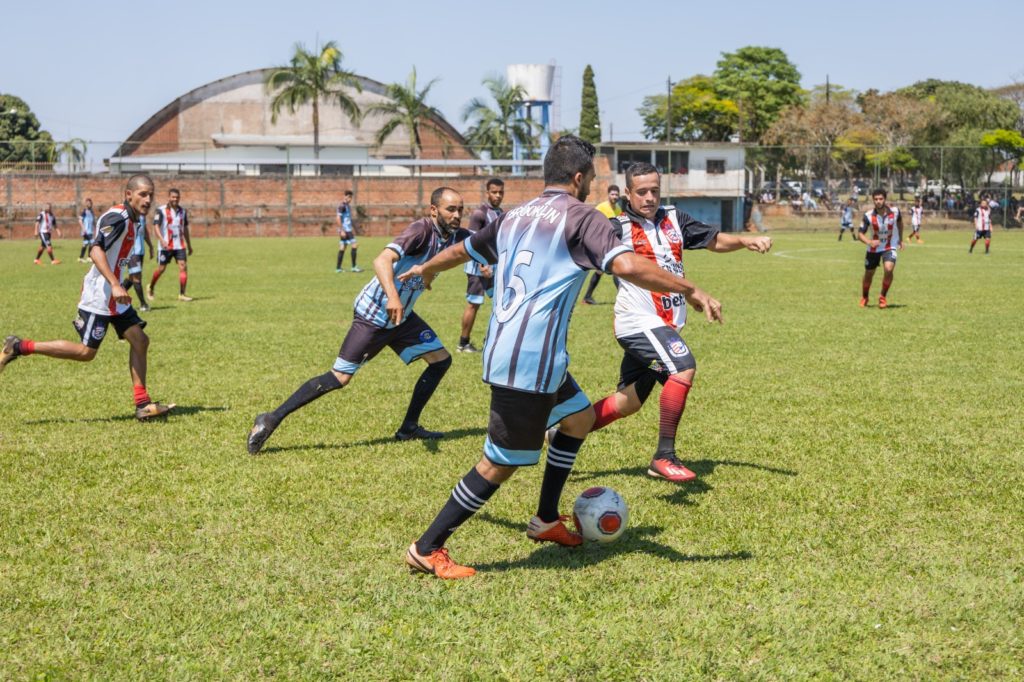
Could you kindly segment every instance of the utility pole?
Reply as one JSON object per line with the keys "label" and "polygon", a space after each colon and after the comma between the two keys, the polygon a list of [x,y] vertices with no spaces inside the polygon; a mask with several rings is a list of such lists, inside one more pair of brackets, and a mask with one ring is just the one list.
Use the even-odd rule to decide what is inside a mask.
{"label": "utility pole", "polygon": [[672,83],[670,75],[667,79],[666,122],[666,130],[665,141],[668,146],[666,174],[671,174],[672,167],[671,158],[671,151],[672,107],[671,99],[672,93]]}

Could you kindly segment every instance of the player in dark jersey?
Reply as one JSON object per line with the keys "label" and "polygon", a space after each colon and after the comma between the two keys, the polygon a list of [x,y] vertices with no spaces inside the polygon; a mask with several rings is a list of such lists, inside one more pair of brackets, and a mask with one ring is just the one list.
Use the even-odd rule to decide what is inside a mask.
{"label": "player in dark jersey", "polygon": [[421,358],[428,364],[416,384],[403,422],[393,437],[398,440],[443,438],[444,433],[429,431],[418,424],[422,411],[451,365],[451,356],[430,326],[412,310],[426,283],[422,278],[405,279],[398,283],[395,278],[415,265],[426,261],[446,247],[465,237],[465,231],[459,229],[464,207],[462,197],[452,188],[440,187],[431,194],[430,216],[415,221],[381,252],[373,263],[376,276],[363,289],[355,301],[353,322],[342,343],[338,357],[330,371],[310,379],[274,411],[258,415],[248,437],[247,448],[250,454],[257,454],[270,436],[287,415],[327,393],[347,386],[357,371],[386,347],[390,347],[407,365]]}
{"label": "player in dark jersey", "polygon": [[685,279],[661,269],[622,244],[607,218],[584,203],[594,176],[594,146],[573,135],[560,137],[550,148],[544,160],[545,193],[503,214],[498,220],[424,264],[410,269],[399,278],[430,280],[438,273],[471,259],[495,267],[495,297],[483,354],[483,380],[491,386],[490,420],[482,460],[463,477],[429,528],[407,551],[405,559],[410,568],[447,579],[468,578],[476,570],[453,562],[444,546],[450,535],[476,512],[519,467],[538,463],[548,425],[561,423],[549,446],[537,513],[527,525],[528,538],[572,547],[582,543],[581,535],[568,531],[558,510],[561,493],[595,414],[589,401],[568,372],[567,325],[589,270],[601,270],[652,290],[681,293],[710,319],[720,319],[721,304]]}
{"label": "player in dark jersey", "polygon": [[[471,334],[479,308],[485,297],[493,297],[493,274],[490,266],[482,265],[470,260],[465,267],[467,278],[467,304],[462,316],[460,338],[457,348],[458,352],[476,353],[480,350],[471,343]],[[469,233],[476,233],[502,214],[501,205],[504,195],[504,182],[498,178],[490,178],[486,183],[486,201],[474,210],[469,219]]]}
{"label": "player in dark jersey", "polygon": [[345,190],[342,203],[338,206],[336,219],[339,239],[339,247],[337,255],[336,272],[339,273],[343,272],[343,264],[346,247],[351,247],[351,271],[358,274],[363,270],[357,266],[357,242],[353,217],[353,211],[352,200],[355,194],[350,190]]}
{"label": "player in dark jersey", "polygon": [[98,221],[96,235],[90,248],[90,255],[93,265],[84,278],[75,326],[80,339],[80,344],[64,340],[37,342],[12,335],[7,337],[0,352],[0,371],[18,357],[36,354],[54,358],[87,362],[93,359],[110,326],[130,344],[129,364],[136,410],[134,415],[141,421],[166,414],[174,406],[152,402],[146,389],[148,338],[143,329],[146,324],[131,306],[131,298],[121,284],[121,274],[128,264],[128,257],[134,243],[138,218],[149,210],[154,190],[153,181],[146,175],[134,175],[127,181],[124,204],[111,207]]}

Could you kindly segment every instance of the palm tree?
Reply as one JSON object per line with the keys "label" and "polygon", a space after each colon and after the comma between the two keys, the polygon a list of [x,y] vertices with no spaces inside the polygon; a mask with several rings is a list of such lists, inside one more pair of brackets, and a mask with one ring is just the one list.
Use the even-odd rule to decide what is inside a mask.
{"label": "palm tree", "polygon": [[387,101],[370,105],[366,110],[366,114],[377,113],[387,117],[376,135],[375,141],[378,146],[383,145],[387,138],[401,126],[409,135],[410,155],[415,158],[419,158],[422,151],[422,140],[421,131],[429,128],[444,136],[443,130],[437,121],[444,118],[437,109],[424,103],[431,88],[439,79],[433,79],[421,90],[417,90],[417,74],[414,66],[405,85],[395,83],[388,85],[386,89]]}
{"label": "palm tree", "polygon": [[67,161],[69,173],[75,172],[84,168],[85,158],[88,147],[86,142],[80,138],[73,138],[59,144],[56,150],[58,159],[64,159]]}
{"label": "palm tree", "polygon": [[328,41],[318,55],[308,52],[302,44],[297,43],[290,65],[275,68],[265,79],[265,89],[271,96],[271,123],[276,124],[282,107],[294,114],[300,106],[311,102],[313,112],[314,158],[319,159],[319,105],[321,100],[328,102],[333,101],[347,114],[353,123],[359,123],[362,114],[356,101],[344,88],[351,87],[361,92],[361,84],[354,73],[341,68],[342,54],[334,41]]}
{"label": "palm tree", "polygon": [[520,110],[526,95],[525,90],[519,85],[512,86],[502,76],[491,76],[481,82],[487,87],[496,105],[493,107],[480,98],[475,98],[466,105],[463,112],[463,121],[474,120],[465,137],[471,146],[478,151],[488,150],[492,158],[511,158],[515,142],[530,149],[535,143],[535,128],[538,124],[532,120],[520,117]]}

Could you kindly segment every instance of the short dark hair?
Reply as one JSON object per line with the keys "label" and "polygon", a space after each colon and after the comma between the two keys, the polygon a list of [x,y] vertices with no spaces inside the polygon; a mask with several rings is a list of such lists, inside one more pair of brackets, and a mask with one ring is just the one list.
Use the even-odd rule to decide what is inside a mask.
{"label": "short dark hair", "polygon": [[505,183],[502,179],[496,177],[492,177],[487,180],[485,184],[486,189],[492,186],[498,186],[503,187]]}
{"label": "short dark hair", "polygon": [[544,159],[543,165],[544,181],[546,185],[569,185],[577,173],[585,173],[593,167],[593,158],[596,152],[594,145],[574,135],[566,135],[561,137],[551,145]]}
{"label": "short dark hair", "polygon": [[352,190],[345,190],[344,195],[345,196],[350,196],[348,197],[354,196],[354,194]]}
{"label": "short dark hair", "polygon": [[887,191],[883,188],[877,188],[871,191],[871,196],[873,197],[879,195],[884,196],[882,197],[887,197]]}
{"label": "short dark hair", "polygon": [[633,184],[633,178],[651,174],[660,174],[657,168],[649,162],[636,162],[627,167],[625,174],[627,188],[631,188]]}
{"label": "short dark hair", "polygon": [[168,194],[178,194],[180,197],[180,191],[176,188],[171,187],[168,191]]}
{"label": "short dark hair", "polygon": [[621,192],[619,186],[615,184],[612,184],[608,186],[607,191],[609,193],[613,191],[617,192]]}
{"label": "short dark hair", "polygon": [[126,189],[133,190],[141,186],[146,185],[150,187],[155,187],[153,180],[148,175],[139,173],[130,176],[126,184]]}
{"label": "short dark hair", "polygon": [[449,191],[458,195],[460,194],[453,188],[445,186],[442,186],[435,189],[431,194],[430,201],[431,206],[439,207],[444,193]]}

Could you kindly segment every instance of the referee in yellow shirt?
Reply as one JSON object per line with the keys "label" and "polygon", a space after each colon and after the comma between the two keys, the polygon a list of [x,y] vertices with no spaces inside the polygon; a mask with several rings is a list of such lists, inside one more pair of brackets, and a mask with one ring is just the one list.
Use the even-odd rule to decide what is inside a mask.
{"label": "referee in yellow shirt", "polygon": [[[613,219],[622,213],[622,209],[619,203],[620,190],[617,185],[613,184],[607,188],[607,200],[598,204],[595,208],[609,219]],[[602,276],[599,271],[595,271],[592,276],[587,290],[583,299],[584,304],[592,305],[597,302],[593,299],[593,294]]]}

